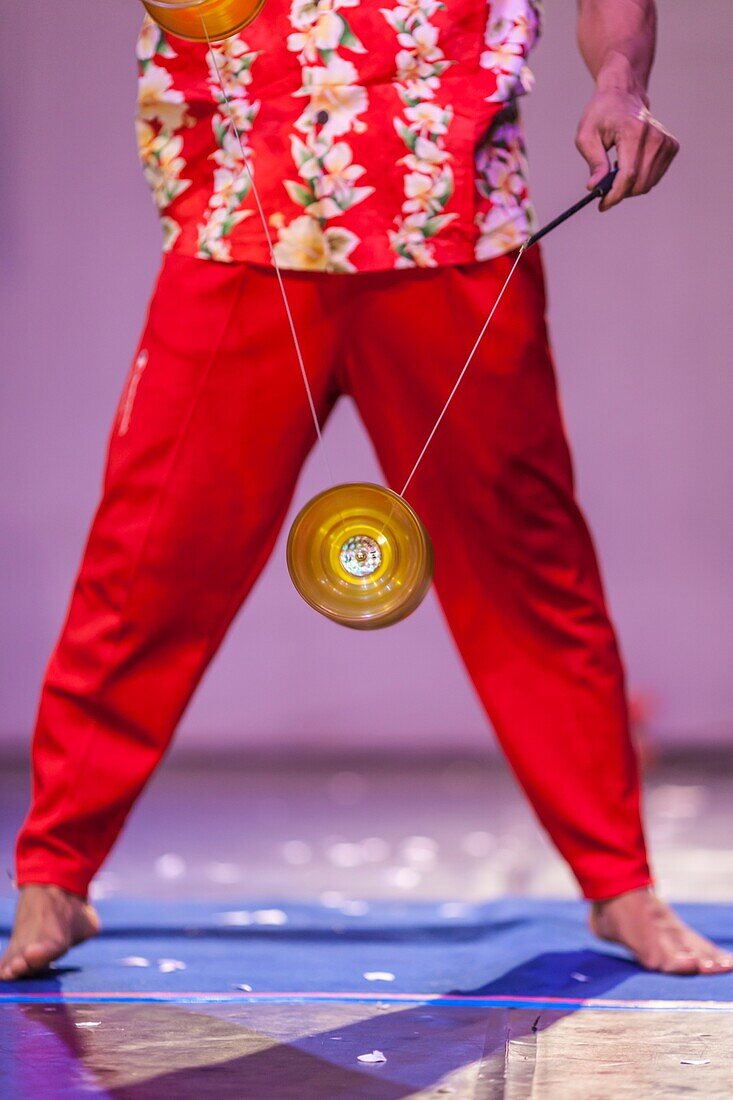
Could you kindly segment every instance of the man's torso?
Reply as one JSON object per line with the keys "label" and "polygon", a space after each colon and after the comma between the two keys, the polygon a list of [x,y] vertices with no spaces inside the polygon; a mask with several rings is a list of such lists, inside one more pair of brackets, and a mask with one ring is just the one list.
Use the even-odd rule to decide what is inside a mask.
{"label": "man's torso", "polygon": [[[137,128],[142,164],[162,216],[166,249],[220,261],[270,262],[239,142],[229,126],[229,108],[253,172],[274,239],[277,262],[284,268],[341,272],[461,263],[490,258],[517,247],[531,232],[532,213],[527,194],[525,156],[515,101],[531,84],[526,59],[539,33],[540,11],[535,0],[412,0],[269,0],[261,16],[241,34],[215,46],[213,59],[206,46],[165,35],[147,20],[138,41],[140,83]],[[221,95],[220,77],[230,104]]]}

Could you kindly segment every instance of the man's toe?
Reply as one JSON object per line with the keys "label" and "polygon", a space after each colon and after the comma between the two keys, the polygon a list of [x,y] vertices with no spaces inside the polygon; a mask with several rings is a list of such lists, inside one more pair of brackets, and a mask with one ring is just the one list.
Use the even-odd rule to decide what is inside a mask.
{"label": "man's toe", "polygon": [[27,972],[34,972],[46,970],[50,963],[61,956],[67,950],[67,945],[57,941],[47,940],[34,943],[27,946],[23,954]]}
{"label": "man's toe", "polygon": [[658,969],[665,973],[684,975],[692,975],[699,972],[699,960],[692,952],[677,952],[669,957]]}
{"label": "man's toe", "polygon": [[729,955],[715,953],[717,954],[702,960],[700,968],[700,973],[713,974],[725,973],[733,970],[733,958]]}
{"label": "man's toe", "polygon": [[22,953],[20,950],[7,958],[0,973],[4,981],[15,981],[25,976],[28,970],[28,965]]}

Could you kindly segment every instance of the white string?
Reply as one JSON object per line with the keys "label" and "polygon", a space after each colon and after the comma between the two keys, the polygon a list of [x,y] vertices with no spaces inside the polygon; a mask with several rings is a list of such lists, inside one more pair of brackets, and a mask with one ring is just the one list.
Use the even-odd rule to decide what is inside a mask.
{"label": "white string", "polygon": [[306,370],[303,356],[281,270],[276,260],[273,242],[252,169],[245,151],[240,132],[235,122],[232,108],[205,21],[202,14],[201,21],[212,62],[226,106],[229,125],[239,147],[265,235],[272,263],[276,276],[307,397],[322,457],[331,482],[335,481],[323,443],[323,437],[313,396]]}
{"label": "white string", "polygon": [[527,246],[526,242],[521,247],[509,273],[477,338],[449,395],[406,481],[398,495],[403,497],[413,478],[451,403],[469,367],[515,271]]}
{"label": "white string", "polygon": [[[323,437],[310,385],[305,367],[304,360],[282,274],[276,259],[272,238],[251,167],[238,129],[235,122],[231,105],[203,15],[201,19],[212,62],[226,106],[229,124],[237,142],[250,183],[280,291],[289,327],[321,452],[330,480],[334,479],[323,443]],[[424,457],[475,355],[522,257],[527,246],[527,241],[521,247],[506,279],[442,409],[415,463],[398,495],[403,497]]]}

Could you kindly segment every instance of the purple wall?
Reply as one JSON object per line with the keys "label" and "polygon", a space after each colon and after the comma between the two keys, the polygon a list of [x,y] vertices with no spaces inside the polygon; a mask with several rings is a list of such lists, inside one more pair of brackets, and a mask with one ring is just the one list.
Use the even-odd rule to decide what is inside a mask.
{"label": "purple wall", "polygon": [[[654,195],[601,218],[590,212],[553,237],[547,248],[554,338],[582,497],[597,537],[633,686],[656,698],[655,729],[668,740],[723,740],[733,728],[733,644],[730,422],[731,264],[730,146],[722,142],[731,108],[728,52],[733,22],[731,0],[680,0],[662,6],[661,43],[653,90],[653,109],[682,139],[683,151],[667,183]],[[140,14],[136,0],[2,1],[0,213],[3,353],[0,512],[3,592],[0,740],[20,744],[27,738],[42,669],[61,618],[98,490],[106,432],[133,349],[157,259],[159,236],[148,194],[138,173],[131,120],[134,95],[133,41]],[[182,744],[333,742],[345,748],[416,744],[479,747],[487,741],[486,725],[432,601],[404,625],[373,635],[358,635],[327,624],[300,602],[286,578],[282,543],[187,716]],[[573,4],[549,4],[546,37],[534,60],[538,88],[526,109],[536,199],[541,215],[549,217],[583,190],[584,171],[571,140],[589,85],[573,43]],[[363,436],[350,407],[343,406],[328,431],[332,454],[353,454],[343,478],[378,477],[368,444],[339,446]],[[323,485],[320,463],[310,463],[296,504]]]}

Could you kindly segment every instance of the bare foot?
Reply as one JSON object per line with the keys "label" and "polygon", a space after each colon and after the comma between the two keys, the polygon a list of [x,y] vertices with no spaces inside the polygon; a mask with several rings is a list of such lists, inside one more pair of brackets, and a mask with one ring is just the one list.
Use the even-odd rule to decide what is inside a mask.
{"label": "bare foot", "polygon": [[30,976],[47,968],[50,963],[65,954],[69,948],[98,934],[100,927],[99,919],[94,907],[81,898],[52,885],[27,885],[21,889],[11,939],[0,961],[0,980],[11,981]]}
{"label": "bare foot", "polygon": [[733,970],[733,956],[692,930],[662,901],[649,889],[643,888],[620,895],[607,901],[593,903],[590,918],[590,929],[602,939],[621,944],[629,949],[643,967],[650,970],[679,974],[716,974]]}

